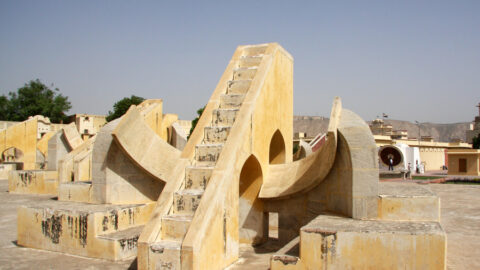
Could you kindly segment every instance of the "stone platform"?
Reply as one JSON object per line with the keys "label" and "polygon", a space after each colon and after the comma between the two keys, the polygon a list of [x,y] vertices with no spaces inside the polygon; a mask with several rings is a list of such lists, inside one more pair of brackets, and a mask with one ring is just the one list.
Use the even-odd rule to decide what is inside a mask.
{"label": "stone platform", "polygon": [[286,255],[276,255],[271,258],[271,269],[307,269],[312,265],[320,266],[324,269],[445,269],[446,263],[446,235],[438,222],[404,222],[369,220],[356,220],[339,216],[325,215],[320,215],[301,229],[300,258]]}
{"label": "stone platform", "polygon": [[18,208],[18,245],[28,247],[72,254],[82,256],[112,260],[121,260],[135,257],[137,253],[137,240],[153,208],[153,204],[107,205],[81,203],[77,202],[66,202],[54,200],[46,200],[31,206],[22,206]]}
{"label": "stone platform", "polygon": [[414,184],[410,185],[408,184],[381,182],[379,185],[378,219],[385,220],[408,221],[440,221],[440,198],[426,186]]}
{"label": "stone platform", "polygon": [[378,208],[378,218],[370,220],[359,220],[332,214],[320,215],[300,229],[300,256],[294,256],[278,253],[271,258],[271,269],[308,269],[311,265],[321,266],[325,269],[444,269],[446,264],[446,235],[440,224],[440,199],[428,187],[415,184],[385,183],[379,183]]}
{"label": "stone platform", "polygon": [[57,194],[58,180],[58,171],[36,170],[18,170],[16,171],[10,171],[8,178],[9,188],[9,192],[15,193],[32,194],[44,194],[55,195]]}

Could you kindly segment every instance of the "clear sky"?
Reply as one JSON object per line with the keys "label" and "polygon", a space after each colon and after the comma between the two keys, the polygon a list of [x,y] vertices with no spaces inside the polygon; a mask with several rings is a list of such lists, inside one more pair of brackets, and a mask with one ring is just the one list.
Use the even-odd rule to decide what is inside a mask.
{"label": "clear sky", "polygon": [[148,98],[162,98],[164,102],[164,113],[177,113],[183,119],[192,119],[196,115],[195,111],[207,102],[237,45],[277,42],[292,54],[295,60],[294,87],[294,111],[296,115],[313,115],[328,116],[334,96],[341,96],[344,107],[354,111],[366,120],[371,120],[384,112],[394,119],[414,121],[445,123],[472,121],[478,110],[475,106],[480,100],[480,1],[217,1],[46,1],[0,0],[0,95],[15,91],[30,80],[38,78],[46,84],[54,84],[72,103],[71,113],[107,114],[115,101],[132,94]]}

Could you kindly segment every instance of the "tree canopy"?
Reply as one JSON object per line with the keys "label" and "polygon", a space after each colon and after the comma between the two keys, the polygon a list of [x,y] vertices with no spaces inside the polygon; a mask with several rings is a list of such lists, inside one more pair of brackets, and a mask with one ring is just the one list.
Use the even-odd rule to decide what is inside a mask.
{"label": "tree canopy", "polygon": [[23,121],[27,120],[29,116],[42,115],[50,118],[51,122],[55,123],[59,123],[67,118],[66,112],[71,108],[71,103],[69,102],[67,97],[60,94],[58,88],[52,89],[44,84],[38,79],[30,81],[20,88],[15,92],[9,92],[8,97],[4,95],[0,96],[0,119],[10,121]]}
{"label": "tree canopy", "polygon": [[127,112],[131,105],[137,105],[146,100],[142,97],[140,97],[133,95],[130,98],[126,97],[116,102],[113,106],[113,112],[109,110],[106,120],[109,122],[120,117]]}
{"label": "tree canopy", "polygon": [[203,110],[204,112],[206,106],[203,107],[197,110],[197,116],[196,118],[192,120],[192,125],[190,130],[190,134],[187,136],[187,140],[189,139],[193,132],[200,118],[203,113]]}

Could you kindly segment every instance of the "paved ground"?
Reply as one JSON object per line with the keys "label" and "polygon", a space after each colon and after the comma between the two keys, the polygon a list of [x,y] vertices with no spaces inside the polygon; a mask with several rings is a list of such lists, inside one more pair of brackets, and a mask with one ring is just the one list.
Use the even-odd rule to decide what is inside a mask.
{"label": "paved ground", "polygon": [[95,269],[136,269],[136,263],[131,262],[134,260],[114,263],[114,262],[96,259],[91,259],[53,252],[20,247],[16,246],[17,232],[17,217],[16,210],[19,205],[29,205],[33,204],[37,201],[50,199],[52,196],[38,195],[17,195],[8,193],[8,180],[0,180],[0,269]]}
{"label": "paved ground", "polygon": [[[7,180],[0,180],[0,269],[127,269],[136,269],[136,263],[132,261],[116,262],[85,258],[52,252],[19,247],[16,244],[16,208],[21,205],[30,204],[40,200],[48,200],[50,196],[8,194]],[[430,188],[441,197],[442,226],[447,233],[448,240],[447,265],[449,269],[480,269],[480,185],[430,184]],[[273,240],[270,244],[256,249],[242,248],[243,258],[229,269],[267,269],[269,256],[280,249]],[[290,247],[284,247],[281,251],[287,251]]]}
{"label": "paved ground", "polygon": [[447,269],[480,269],[480,185],[441,184],[430,184],[428,185],[441,199],[441,224],[447,234]]}

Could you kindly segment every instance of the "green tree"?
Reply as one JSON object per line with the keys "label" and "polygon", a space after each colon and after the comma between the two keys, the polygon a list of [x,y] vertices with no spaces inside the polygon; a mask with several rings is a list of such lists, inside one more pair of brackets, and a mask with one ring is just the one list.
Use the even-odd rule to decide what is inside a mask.
{"label": "green tree", "polygon": [[480,134],[478,135],[472,139],[473,150],[474,149],[480,149]]}
{"label": "green tree", "polygon": [[192,125],[190,130],[190,134],[187,136],[187,140],[189,139],[195,128],[202,114],[205,109],[205,106],[197,110],[197,116],[196,118],[192,120]]}
{"label": "green tree", "polygon": [[130,98],[126,97],[116,102],[113,106],[113,112],[109,110],[106,120],[109,122],[120,117],[127,112],[131,105],[137,105],[146,100],[142,97],[140,97],[133,95]]}
{"label": "green tree", "polygon": [[52,89],[44,84],[38,79],[27,82],[23,87],[18,89],[17,92],[9,92],[8,99],[5,95],[0,96],[0,116],[2,120],[17,121],[22,121],[27,120],[29,116],[42,115],[50,118],[53,123],[58,123],[66,119],[67,117],[65,113],[71,108],[71,103],[69,102],[67,97],[60,94],[58,88]]}
{"label": "green tree", "polygon": [[1,96],[0,97],[0,119],[4,120],[8,120],[9,119],[8,115],[9,115],[8,111],[9,101],[7,97],[3,95]]}

